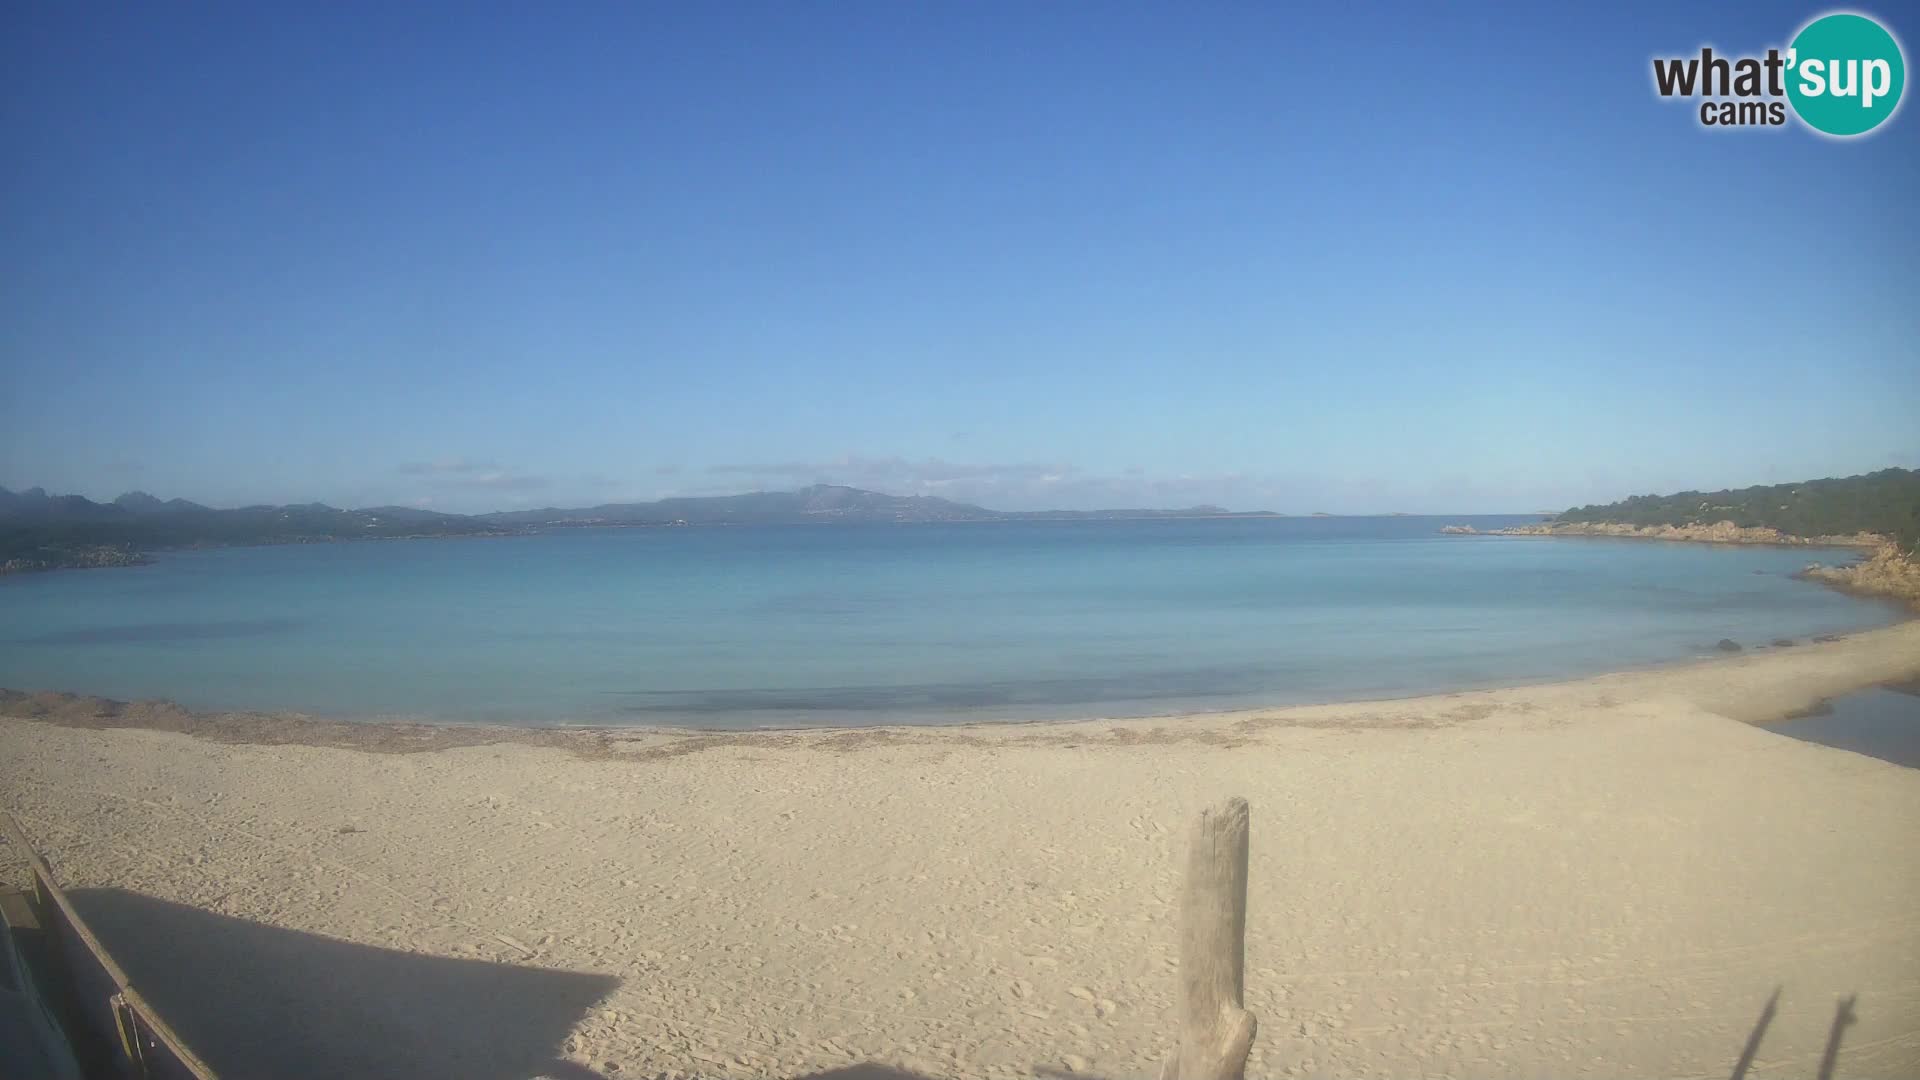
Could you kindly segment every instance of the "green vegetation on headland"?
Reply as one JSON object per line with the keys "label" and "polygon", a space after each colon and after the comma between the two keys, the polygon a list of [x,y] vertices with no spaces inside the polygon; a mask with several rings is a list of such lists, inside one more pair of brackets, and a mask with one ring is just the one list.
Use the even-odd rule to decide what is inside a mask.
{"label": "green vegetation on headland", "polygon": [[1555,523],[1615,524],[1638,526],[1708,526],[1727,521],[1737,528],[1773,529],[1788,537],[1812,538],[1870,533],[1890,540],[1903,552],[1912,553],[1920,542],[1920,471],[1891,468],[1865,475],[1709,492],[1687,491],[1665,496],[1643,495],[1610,504],[1578,507],[1556,516]]}
{"label": "green vegetation on headland", "polygon": [[[1875,548],[1872,554],[1847,565],[1832,567],[1812,564],[1798,575],[1855,594],[1899,599],[1920,610],[1920,471],[1893,468],[1859,476],[1709,492],[1688,491],[1666,496],[1637,496],[1612,504],[1578,507],[1539,523],[1494,530],[1498,534],[1521,536],[1606,537],[1746,544],[1847,545]],[[1467,524],[1442,526],[1442,534],[1474,534],[1479,531]]]}
{"label": "green vegetation on headland", "polygon": [[833,485],[817,485],[792,492],[762,492],[734,496],[678,498],[573,509],[554,508],[467,516],[390,506],[348,511],[320,504],[215,509],[178,499],[164,501],[142,492],[130,492],[107,504],[74,495],[50,495],[38,488],[16,493],[0,487],[0,572],[138,564],[147,551],[201,547],[327,542],[355,539],[508,535],[568,527],[776,524],[982,522],[1024,520],[1116,520],[1194,517],[1265,517],[1266,513],[1235,514],[1209,505],[1176,510],[1126,510],[1002,512],[934,497],[892,495]]}

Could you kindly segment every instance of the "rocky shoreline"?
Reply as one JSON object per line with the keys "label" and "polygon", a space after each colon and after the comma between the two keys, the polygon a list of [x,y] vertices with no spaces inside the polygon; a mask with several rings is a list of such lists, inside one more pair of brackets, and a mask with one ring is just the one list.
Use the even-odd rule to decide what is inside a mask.
{"label": "rocky shoreline", "polygon": [[1727,520],[1712,524],[1638,526],[1620,523],[1550,522],[1509,527],[1492,531],[1494,535],[1607,537],[1695,542],[1792,546],[1845,546],[1878,548],[1888,543],[1883,537],[1869,533],[1805,537],[1786,533],[1771,527],[1741,527]]}
{"label": "rocky shoreline", "polygon": [[1565,537],[1599,537],[1660,540],[1681,542],[1819,547],[1854,547],[1874,549],[1854,563],[1830,567],[1816,562],[1795,575],[1858,596],[1899,601],[1920,612],[1920,563],[1882,536],[1868,533],[1806,537],[1785,533],[1770,527],[1743,527],[1724,521],[1710,525],[1642,526],[1619,523],[1549,522],[1509,527],[1483,532],[1470,525],[1446,525],[1439,530],[1442,534]]}
{"label": "rocky shoreline", "polygon": [[1883,546],[1870,557],[1844,566],[1830,567],[1814,562],[1796,575],[1857,596],[1900,600],[1915,611],[1920,611],[1920,562],[1900,552],[1891,543]]}

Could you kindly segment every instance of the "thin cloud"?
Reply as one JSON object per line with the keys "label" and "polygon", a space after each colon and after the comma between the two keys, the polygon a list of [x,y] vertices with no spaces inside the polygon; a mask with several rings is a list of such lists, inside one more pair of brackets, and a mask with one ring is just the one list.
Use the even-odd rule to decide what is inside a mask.
{"label": "thin cloud", "polygon": [[1042,463],[982,464],[953,462],[935,458],[914,460],[897,457],[872,457],[849,455],[833,460],[809,462],[777,462],[753,464],[721,464],[708,467],[709,474],[798,478],[831,476],[894,480],[914,484],[932,484],[972,479],[991,479],[1040,476],[1074,471],[1072,466]]}
{"label": "thin cloud", "polygon": [[455,457],[426,462],[407,462],[398,466],[397,471],[404,475],[426,478],[430,482],[445,485],[503,491],[521,491],[542,489],[550,486],[550,477],[524,473],[503,467],[493,461]]}
{"label": "thin cloud", "polygon": [[1051,462],[975,463],[932,458],[918,459],[849,455],[829,460],[724,464],[707,467],[710,476],[742,478],[746,483],[778,488],[810,483],[840,484],[897,494],[930,495],[1006,510],[1047,509],[1179,508],[1206,503],[1249,509],[1270,509],[1285,485],[1276,478],[1255,477],[1240,473],[1194,474],[1155,474],[1135,468],[1120,474],[1093,473],[1072,464]]}
{"label": "thin cloud", "polygon": [[403,463],[397,468],[400,473],[408,475],[465,475],[499,470],[499,466],[492,461],[455,457],[426,462],[419,461]]}
{"label": "thin cloud", "polygon": [[1512,480],[1497,485],[1468,473],[1453,473],[1434,486],[1419,486],[1375,473],[1353,473],[1338,479],[1306,469],[1242,470],[1171,470],[1126,463],[1106,472],[1059,461],[990,462],[848,454],[828,459],[750,461],[686,467],[672,463],[641,467],[625,479],[590,473],[549,476],[523,473],[488,459],[454,458],[404,464],[418,495],[443,505],[491,509],[538,504],[569,506],[687,496],[733,495],[748,491],[785,491],[813,484],[836,484],[899,495],[933,496],[997,510],[1181,509],[1205,505],[1240,511],[1267,510],[1298,514],[1322,510],[1334,513],[1524,511],[1588,501],[1547,485]]}

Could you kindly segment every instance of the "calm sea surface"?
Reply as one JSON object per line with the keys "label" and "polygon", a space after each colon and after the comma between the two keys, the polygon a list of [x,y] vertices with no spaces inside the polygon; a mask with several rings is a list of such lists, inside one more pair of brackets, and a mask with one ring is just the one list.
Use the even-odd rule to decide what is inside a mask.
{"label": "calm sea surface", "polygon": [[1771,729],[1782,734],[1879,758],[1906,767],[1920,768],[1920,680],[1897,687],[1872,687],[1825,702],[1813,715],[1781,722]]}
{"label": "calm sea surface", "polygon": [[1754,644],[1889,624],[1897,613],[1786,576],[1829,552],[1624,541],[1438,536],[1440,523],[1470,520],[1482,528],[1531,519],[1451,517],[579,530],[503,539],[349,543],[168,553],[154,566],[0,578],[0,686],[174,699],[190,706],[533,723],[658,723],[725,728],[1143,714],[1397,695],[1565,677],[1712,654],[1719,638]]}

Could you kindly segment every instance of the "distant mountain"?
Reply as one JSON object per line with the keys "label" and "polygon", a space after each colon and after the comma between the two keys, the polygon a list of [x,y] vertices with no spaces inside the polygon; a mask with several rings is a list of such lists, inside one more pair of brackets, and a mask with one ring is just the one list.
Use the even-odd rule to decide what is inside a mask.
{"label": "distant mountain", "polygon": [[129,492],[106,504],[75,495],[53,496],[38,487],[16,493],[0,487],[0,571],[125,564],[140,561],[141,552],[172,548],[322,542],[345,539],[505,535],[539,529],[598,526],[745,525],[824,523],[920,523],[1037,520],[1103,520],[1276,515],[1232,513],[1210,505],[1186,509],[1002,512],[931,496],[898,496],[837,485],[816,485],[791,492],[759,492],[732,496],[684,497],[572,509],[553,508],[465,516],[397,506],[344,510],[319,503],[215,509],[181,499],[162,500],[146,492]]}
{"label": "distant mountain", "polygon": [[30,488],[17,493],[0,486],[0,514],[19,512],[44,505],[48,497],[44,489],[39,487]]}
{"label": "distant mountain", "polygon": [[790,524],[826,522],[913,523],[1036,520],[1116,520],[1189,517],[1278,516],[1265,513],[1235,514],[1215,506],[1198,506],[1181,510],[1120,509],[1091,511],[999,511],[931,496],[897,496],[844,486],[820,484],[789,492],[759,492],[732,496],[682,497],[637,503],[616,503],[576,509],[549,508],[482,515],[480,520],[524,527],[554,527],[622,524]]}
{"label": "distant mountain", "polygon": [[669,498],[650,502],[605,504],[579,509],[550,508],[481,515],[480,521],[523,526],[568,526],[618,524],[764,524],[833,521],[889,522],[920,522],[1004,520],[1008,515],[931,496],[894,496],[846,486],[816,485],[791,492],[760,492],[728,496]]}
{"label": "distant mountain", "polygon": [[136,515],[188,511],[207,511],[208,507],[179,498],[163,501],[152,495],[141,491],[130,491],[114,499],[112,504]]}
{"label": "distant mountain", "polygon": [[354,512],[363,515],[374,521],[388,525],[422,525],[431,526],[450,522],[476,520],[465,516],[410,507],[389,505],[362,509]]}
{"label": "distant mountain", "polygon": [[0,571],[127,564],[141,552],[172,548],[318,542],[348,539],[505,534],[514,530],[467,517],[398,507],[343,511],[321,504],[213,509],[181,499],[162,501],[143,492],[131,492],[109,503],[96,503],[81,496],[50,496],[39,487],[16,493],[0,487]]}
{"label": "distant mountain", "polygon": [[102,505],[78,495],[49,495],[43,488],[34,487],[18,493],[0,487],[0,516],[27,516],[51,520],[93,520],[113,517],[120,511],[110,504]]}

